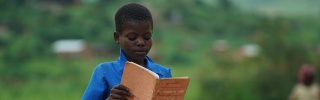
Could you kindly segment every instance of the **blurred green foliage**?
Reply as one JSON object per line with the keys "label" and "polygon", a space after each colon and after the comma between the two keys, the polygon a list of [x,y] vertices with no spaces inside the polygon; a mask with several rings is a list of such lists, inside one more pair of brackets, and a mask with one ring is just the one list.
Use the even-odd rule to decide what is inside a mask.
{"label": "blurred green foliage", "polygon": [[[233,0],[199,0],[171,1],[167,0],[157,1],[149,1],[135,0],[145,5],[151,10],[155,19],[154,32],[154,44],[153,48],[161,58],[157,62],[168,67],[172,68],[173,76],[183,76],[187,75],[191,77],[191,81],[185,100],[210,100],[214,99],[223,100],[286,100],[292,88],[296,81],[297,71],[302,64],[309,63],[317,68],[320,64],[318,59],[320,55],[320,28],[319,12],[315,14],[290,15],[292,11],[286,16],[282,11],[280,15],[270,14],[263,14],[240,9],[239,4],[244,4]],[[119,48],[113,41],[114,21],[114,14],[120,6],[133,1],[99,0],[0,0],[0,60],[0,100],[7,100],[29,99],[33,100],[54,99],[80,99],[90,78],[93,67],[102,62],[116,60]],[[107,56],[98,56],[91,58],[80,58],[62,59],[52,52],[51,44],[58,39],[84,39],[91,46],[101,43],[109,49]],[[258,44],[261,51],[257,57],[243,57],[237,58],[237,53],[242,44]],[[213,41],[222,39],[228,41],[229,49],[223,53],[218,53],[212,50]],[[261,0],[242,0],[250,3],[244,5],[260,5],[266,2]],[[266,3],[273,3],[279,5],[289,3],[284,0],[278,2],[274,0]],[[311,0],[305,4],[311,6],[319,2]]]}

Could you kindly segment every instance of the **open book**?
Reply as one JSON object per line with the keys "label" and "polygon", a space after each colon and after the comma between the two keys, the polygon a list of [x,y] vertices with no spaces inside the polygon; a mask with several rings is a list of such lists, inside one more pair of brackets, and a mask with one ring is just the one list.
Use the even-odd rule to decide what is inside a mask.
{"label": "open book", "polygon": [[155,73],[135,63],[131,62],[126,62],[121,82],[122,85],[124,85],[130,89],[130,92],[134,95],[128,100],[183,100],[189,84],[190,78],[188,77],[180,77],[166,78],[162,78],[160,79],[158,75]]}

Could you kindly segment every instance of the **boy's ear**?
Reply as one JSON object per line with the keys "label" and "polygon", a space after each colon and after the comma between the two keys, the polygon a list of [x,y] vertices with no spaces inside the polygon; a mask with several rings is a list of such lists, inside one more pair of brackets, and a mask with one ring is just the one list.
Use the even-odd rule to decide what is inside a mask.
{"label": "boy's ear", "polygon": [[120,37],[120,33],[116,32],[114,32],[114,39],[117,44],[119,44],[119,43],[120,39],[119,41]]}

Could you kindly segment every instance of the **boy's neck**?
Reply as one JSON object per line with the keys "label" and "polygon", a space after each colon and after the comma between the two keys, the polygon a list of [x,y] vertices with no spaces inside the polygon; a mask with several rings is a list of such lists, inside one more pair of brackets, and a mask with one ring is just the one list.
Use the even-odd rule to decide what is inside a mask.
{"label": "boy's neck", "polygon": [[128,58],[128,61],[130,61],[140,65],[144,67],[146,67],[146,64],[145,61],[146,63],[145,59],[144,59],[140,61],[136,61]]}
{"label": "boy's neck", "polygon": [[123,52],[124,55],[127,59],[127,61],[130,61],[140,65],[144,67],[146,67],[146,64],[147,60],[145,56],[144,59],[140,60],[134,60],[129,57]]}

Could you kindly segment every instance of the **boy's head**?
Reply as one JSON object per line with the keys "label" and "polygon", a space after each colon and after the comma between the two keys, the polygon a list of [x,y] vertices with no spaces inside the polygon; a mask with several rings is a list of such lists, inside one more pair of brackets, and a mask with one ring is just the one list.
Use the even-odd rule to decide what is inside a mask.
{"label": "boy's head", "polygon": [[114,32],[114,37],[115,41],[119,44],[122,50],[126,56],[129,61],[132,61],[137,63],[140,64],[144,63],[144,59],[147,55],[152,46],[152,42],[153,22],[152,17],[150,11],[145,7],[139,4],[134,3],[130,3],[121,7],[117,12],[115,16],[116,32]]}
{"label": "boy's head", "polygon": [[152,29],[153,27],[153,21],[152,16],[149,10],[145,7],[139,4],[135,3],[131,3],[126,5],[125,5],[120,8],[116,13],[115,18],[116,31],[121,33],[123,29],[123,25],[127,24],[128,23],[133,23],[131,22],[138,23],[143,22],[151,24],[150,25]]}

